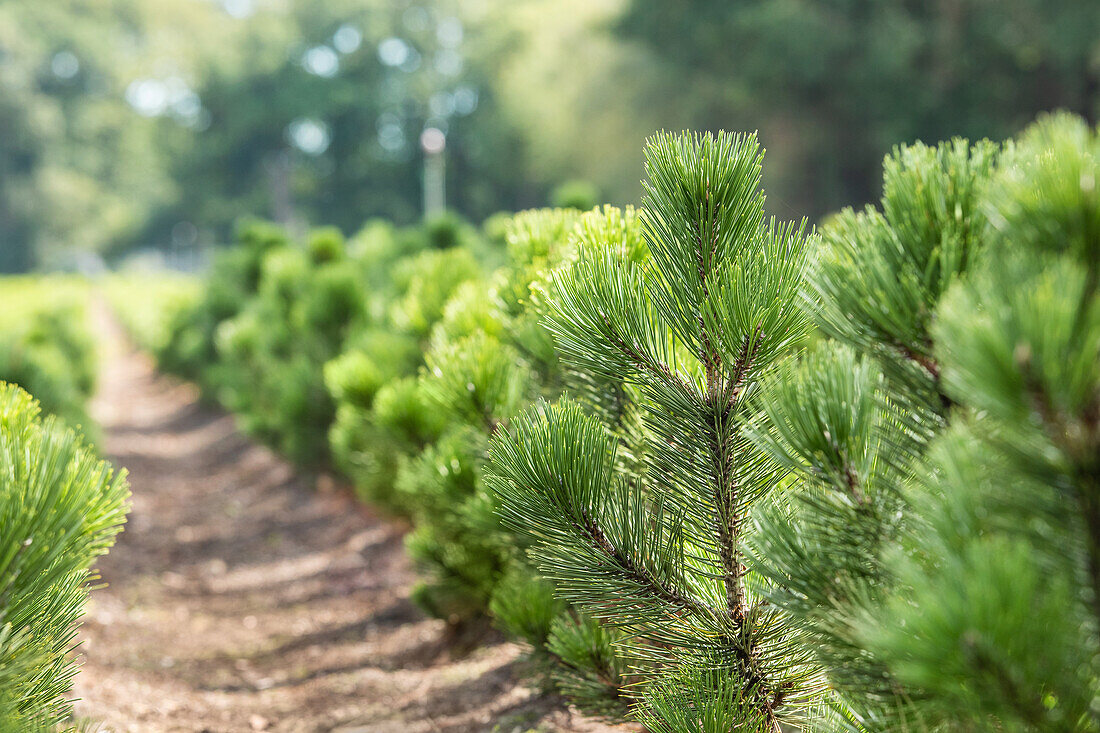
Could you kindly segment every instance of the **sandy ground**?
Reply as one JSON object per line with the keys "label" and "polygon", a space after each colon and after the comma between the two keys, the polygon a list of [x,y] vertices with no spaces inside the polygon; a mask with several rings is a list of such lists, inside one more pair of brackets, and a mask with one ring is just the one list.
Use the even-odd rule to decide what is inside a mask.
{"label": "sandy ground", "polygon": [[284,461],[239,434],[230,415],[200,404],[194,387],[156,373],[148,359],[130,350],[103,312],[97,317],[105,338],[99,393],[92,407],[108,458],[130,471],[134,505],[126,531],[98,568],[107,587],[94,591],[82,634],[83,669],[76,682],[77,713],[102,721],[104,730],[149,733],[173,731],[340,731],[344,733],[457,733],[469,731],[613,731],[563,709],[560,700],[543,698],[523,684],[521,650],[515,645],[492,639],[464,655],[457,652],[443,623],[424,617],[408,599],[414,576],[402,548],[402,528],[378,519],[338,489],[307,485]]}

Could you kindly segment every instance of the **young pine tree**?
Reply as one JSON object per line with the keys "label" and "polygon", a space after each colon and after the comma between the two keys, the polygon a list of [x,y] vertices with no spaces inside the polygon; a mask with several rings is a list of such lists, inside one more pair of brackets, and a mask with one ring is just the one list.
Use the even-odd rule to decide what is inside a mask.
{"label": "young pine tree", "polygon": [[761,418],[751,405],[763,378],[799,348],[807,329],[798,298],[808,251],[804,226],[765,219],[760,177],[762,153],[755,137],[659,134],[646,145],[646,199],[641,221],[652,259],[644,266],[617,256],[612,248],[581,248],[579,261],[555,282],[547,320],[565,366],[595,379],[628,384],[642,416],[640,454],[622,461],[622,443],[599,416],[570,401],[533,409],[493,442],[493,481],[506,525],[528,538],[530,558],[567,601],[621,635],[626,652],[642,677],[635,714],[654,731],[778,731],[801,725],[825,697],[818,669],[792,636],[784,615],[764,600],[761,577],[747,569],[745,548],[755,513],[776,489],[777,465],[749,442],[749,425]]}
{"label": "young pine tree", "polygon": [[[828,246],[812,273],[811,311],[836,341],[778,377],[765,402],[770,426],[754,435],[761,446],[786,461],[798,478],[755,533],[754,567],[775,582],[769,595],[813,641],[816,654],[845,702],[853,726],[867,731],[1100,731],[1096,710],[1100,577],[1097,501],[1100,471],[1100,204],[1094,183],[1100,177],[1098,137],[1079,120],[1063,116],[1044,119],[996,160],[989,144],[905,148],[888,161],[883,203],[885,228],[874,226],[878,214],[846,215],[849,226],[824,232]],[[894,280],[832,266],[844,252],[872,260],[893,243],[901,244]],[[900,309],[907,283],[919,283],[917,309]],[[873,292],[879,294],[878,311],[857,301]],[[876,252],[862,253],[863,243],[877,242]],[[876,331],[872,316],[891,328]]]}
{"label": "young pine tree", "polygon": [[945,392],[957,407],[950,428],[935,440],[907,500],[921,521],[912,523],[886,565],[897,586],[862,634],[866,645],[909,691],[907,717],[939,730],[1100,731],[1098,664],[1100,657],[1100,263],[1100,137],[1081,120],[1065,115],[1044,118],[1007,150],[982,205],[990,223],[988,248],[969,278],[954,284],[944,297],[931,327]]}
{"label": "young pine tree", "polygon": [[912,512],[904,497],[931,439],[945,426],[953,400],[944,392],[931,324],[943,294],[966,273],[986,247],[987,218],[980,203],[996,162],[997,147],[958,140],[932,147],[920,144],[900,147],[885,160],[881,208],[841,212],[821,229],[822,244],[810,266],[803,295],[807,312],[827,338],[804,359],[784,366],[762,391],[760,403],[767,420],[753,426],[753,441],[792,473],[787,487],[756,520],[750,565],[770,581],[765,596],[788,614],[844,699],[850,718],[869,731],[887,730],[895,719],[901,694],[899,682],[861,640],[865,614],[875,609],[894,584],[883,564],[885,555],[894,547]]}

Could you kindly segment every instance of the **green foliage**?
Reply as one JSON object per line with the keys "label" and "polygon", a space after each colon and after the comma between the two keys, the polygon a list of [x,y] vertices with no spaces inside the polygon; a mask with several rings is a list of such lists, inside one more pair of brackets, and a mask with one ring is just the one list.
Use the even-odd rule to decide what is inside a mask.
{"label": "green foliage", "polygon": [[77,669],[72,658],[78,621],[83,612],[93,560],[108,551],[125,518],[129,493],[124,477],[96,458],[78,435],[53,416],[40,419],[38,403],[14,385],[0,383],[0,539],[0,721],[7,730],[76,730],[70,721],[71,704],[66,698]]}
{"label": "green foliage", "polygon": [[997,146],[958,140],[936,146],[901,146],[885,161],[882,208],[842,212],[822,228],[822,246],[808,274],[803,303],[828,340],[799,362],[780,371],[758,398],[766,421],[753,426],[752,441],[791,473],[790,489],[757,519],[750,564],[773,583],[766,595],[784,611],[843,699],[847,714],[869,731],[905,726],[908,713],[899,710],[900,686],[889,664],[867,649],[862,637],[867,615],[883,604],[897,580],[884,564],[910,526],[917,506],[907,494],[931,440],[944,426],[952,400],[945,391],[931,327],[943,295],[981,260],[988,243],[985,195],[997,163]]}
{"label": "green foliage", "polygon": [[[736,186],[756,164],[751,147],[659,139],[650,152],[646,229],[654,267],[631,266],[607,252],[582,251],[549,292],[548,322],[565,365],[590,374],[589,384],[624,378],[636,388],[580,390],[590,414],[573,403],[539,407],[494,441],[493,456],[505,525],[524,536],[529,556],[566,600],[628,634],[620,644],[642,674],[633,713],[653,731],[772,730],[776,719],[810,730],[1092,730],[1096,650],[1094,506],[1100,350],[1096,270],[1095,134],[1070,117],[1043,120],[1002,156],[990,143],[901,147],[886,161],[882,211],[844,212],[827,224],[802,286],[783,271],[782,245],[763,258],[774,279],[750,258],[722,267],[738,232],[766,232],[759,253],[791,238],[756,217],[761,198],[743,184],[728,206],[720,194],[699,196],[692,180],[706,181],[710,192]],[[733,400],[715,423],[698,407],[724,387],[720,365],[751,351],[756,326],[786,336],[756,367],[744,400]],[[733,472],[739,533],[732,544],[707,535],[724,513],[707,484],[722,476],[715,464]],[[781,312],[796,296],[828,339],[798,360],[781,360],[798,343],[800,314]],[[745,574],[731,595],[723,557],[728,546]],[[707,463],[707,452],[722,449],[732,425],[735,461]],[[632,401],[640,405],[641,423],[615,420]],[[748,352],[738,352],[723,329],[742,334]],[[777,305],[753,298],[753,284],[779,299]],[[747,611],[722,613],[729,600],[745,599]],[[736,652],[753,642],[767,644],[768,654]],[[693,257],[692,242],[711,243]]]}
{"label": "green foliage", "polygon": [[797,300],[808,245],[802,227],[765,220],[760,182],[760,150],[753,136],[657,135],[647,145],[647,198],[642,221],[653,264],[645,267],[625,257],[615,241],[580,249],[580,259],[557,278],[549,302],[548,325],[566,365],[582,373],[636,385],[645,437],[642,481],[617,459],[621,440],[611,426],[569,401],[532,410],[493,442],[493,486],[500,496],[504,524],[530,541],[529,557],[566,600],[623,634],[646,682],[640,686],[639,717],[667,720],[672,730],[719,730],[696,702],[720,691],[708,705],[740,730],[773,729],[782,724],[798,724],[823,694],[820,672],[788,637],[791,630],[760,594],[762,578],[746,571],[744,545],[751,519],[775,489],[776,465],[751,447],[745,436],[748,424],[761,420],[746,397],[760,389],[761,380],[797,348],[807,328]]}
{"label": "green foliage", "polygon": [[500,530],[493,503],[482,484],[482,469],[487,440],[484,432],[473,427],[452,428],[400,467],[395,488],[410,509],[415,527],[405,542],[410,555],[423,572],[424,578],[414,592],[414,600],[432,615],[456,623],[477,618],[485,613],[492,592],[507,561],[507,539]]}
{"label": "green foliage", "polygon": [[326,227],[313,230],[310,234],[307,243],[307,248],[310,259],[315,264],[320,264],[337,260],[343,256],[345,248],[345,240],[340,230],[334,227]]}
{"label": "green foliage", "polygon": [[194,308],[203,292],[201,280],[193,276],[164,273],[134,272],[124,272],[110,277],[105,290],[114,314],[119,318],[130,337],[141,347],[159,358],[163,358],[168,352],[170,342],[179,335],[180,327],[176,320],[185,318]]}
{"label": "green foliage", "polygon": [[375,395],[371,405],[364,406],[348,402],[340,403],[329,435],[331,448],[338,467],[351,478],[358,493],[370,503],[400,514],[409,512],[394,489],[398,469],[407,456],[437,437],[444,427],[441,417],[429,409],[413,377],[403,377],[386,383]]}
{"label": "green foliage", "polygon": [[[183,259],[231,239],[233,222],[242,214],[271,217],[292,226],[308,221],[332,223],[349,233],[368,216],[408,224],[421,218],[421,132],[430,125],[446,130],[447,204],[469,219],[540,204],[559,181],[580,178],[597,186],[574,184],[553,193],[552,205],[591,209],[598,200],[631,201],[637,196],[637,145],[654,128],[755,129],[775,148],[770,185],[783,207],[816,216],[873,198],[882,155],[897,141],[1009,135],[1042,109],[1066,108],[1095,120],[1098,79],[1096,30],[1100,13],[1090,0],[955,0],[945,7],[895,0],[856,3],[849,0],[684,0],[675,4],[656,0],[487,0],[483,3],[425,0],[413,10],[386,0],[250,2],[245,18],[227,15],[245,6],[189,0],[54,0],[6,0],[0,15],[0,130],[0,270],[78,265],[90,251],[114,254],[152,245]],[[390,39],[401,43],[387,60],[377,52]]]}
{"label": "green foliage", "polygon": [[482,234],[485,239],[491,246],[503,248],[506,244],[507,233],[512,221],[513,216],[511,212],[503,211],[499,211],[490,215],[483,221],[481,226]]}
{"label": "green foliage", "polygon": [[[422,345],[453,290],[481,272],[467,245],[416,253],[429,239],[424,230],[396,231],[388,225],[372,222],[348,242],[333,227],[314,230],[300,249],[279,226],[253,221],[240,226],[237,246],[219,255],[200,297],[164,314],[166,335],[155,350],[161,366],[199,381],[210,395],[241,416],[244,428],[307,468],[324,468],[330,460],[329,430],[334,431],[335,463],[363,485],[392,481],[397,459],[381,455],[390,447],[368,428],[376,417],[388,423],[417,422],[416,412],[423,403],[402,392],[387,394],[388,406],[404,405],[394,415],[373,415],[375,397],[390,380],[413,375],[421,360]],[[413,441],[420,432],[436,429],[420,426],[409,433]]]}
{"label": "green foliage", "polygon": [[369,408],[375,396],[385,381],[382,370],[367,354],[361,351],[349,351],[327,363],[324,368],[325,383],[334,400],[338,402],[346,402],[358,408]]}
{"label": "green foliage", "polygon": [[516,563],[496,586],[490,608],[497,623],[511,637],[525,641],[537,650],[545,648],[555,620],[568,607],[555,595],[553,584],[538,576],[522,564]]}
{"label": "green foliage", "polygon": [[[1099,175],[1097,135],[1075,118],[1064,116],[1043,119],[1010,150],[986,202],[993,228],[988,254],[973,277],[952,287],[943,300],[933,330],[948,396],[960,405],[958,420],[933,446],[912,501],[921,508],[921,524],[902,539],[908,552],[890,558],[901,587],[867,632],[868,645],[889,660],[901,680],[924,693],[913,705],[932,725],[967,721],[1017,730],[1094,730],[1099,725],[1094,708],[1096,696],[1098,554],[1096,511],[1100,441],[1096,418],[1100,401],[1100,307],[1097,295],[1097,226],[1100,202],[1089,181]],[[906,644],[888,630],[905,622],[917,636]],[[922,620],[914,617],[913,608],[925,608]]]}
{"label": "green foliage", "polygon": [[442,250],[430,249],[387,263],[376,256],[369,257],[368,270],[377,277],[377,268],[385,268],[391,280],[374,289],[361,327],[348,336],[343,353],[324,367],[327,387],[338,406],[329,437],[336,464],[351,478],[358,491],[372,502],[397,513],[408,514],[414,510],[400,491],[394,490],[399,468],[443,431],[445,417],[432,404],[415,377],[424,359],[424,348],[453,295],[477,282],[482,271],[467,245]]}
{"label": "green foliage", "polygon": [[568,611],[559,614],[552,623],[545,650],[553,661],[550,674],[558,690],[585,714],[614,721],[622,720],[627,714],[631,699],[625,691],[627,683],[627,663],[615,644],[624,642],[623,634],[586,615]]}
{"label": "green foliage", "polygon": [[657,681],[645,691],[645,707],[639,712],[639,718],[648,729],[658,733],[722,733],[729,730],[738,733],[765,733],[775,730],[775,726],[761,720],[757,708],[756,696],[753,690],[745,690],[742,685],[719,672],[702,670],[685,670],[675,675]]}
{"label": "green foliage", "polygon": [[[352,256],[367,260],[368,275],[374,277],[384,268],[389,271],[390,282],[377,281],[368,310],[369,326],[349,336],[344,353],[326,366],[327,387],[339,405],[330,437],[336,462],[352,479],[358,490],[374,502],[404,514],[441,511],[437,504],[417,495],[420,486],[430,495],[442,490],[431,466],[450,463],[433,454],[417,455],[440,436],[443,420],[452,421],[456,431],[469,424],[483,431],[512,414],[524,388],[514,348],[499,341],[514,320],[490,292],[506,288],[509,294],[528,292],[528,284],[539,270],[524,241],[522,253],[510,252],[509,261],[487,288],[471,251],[483,246],[463,245],[441,250],[429,249],[402,259],[386,260],[382,252],[395,254],[404,250],[391,239]],[[416,541],[425,556],[441,557],[439,547],[425,537]],[[542,269],[548,265],[550,243],[536,246]],[[516,294],[507,299],[516,313],[523,311]],[[410,379],[427,360],[428,367],[419,382]],[[483,588],[475,605],[482,609],[487,599]],[[554,231],[564,239],[568,232],[561,226]],[[476,583],[491,588],[492,577]],[[470,484],[464,484],[468,493],[477,493]],[[514,247],[521,247],[518,236],[513,238]],[[433,604],[420,594],[426,606]]]}
{"label": "green foliage", "polygon": [[631,699],[625,690],[629,682],[628,663],[615,642],[621,641],[621,634],[570,607],[555,595],[553,584],[537,575],[526,563],[515,562],[495,587],[490,609],[497,624],[513,638],[524,641],[531,647],[531,657],[545,686],[561,693],[587,715],[618,722],[626,717]]}
{"label": "green foliage", "polygon": [[[753,426],[752,440],[792,475],[788,486],[756,520],[750,545],[750,566],[770,581],[765,596],[788,614],[797,636],[827,670],[833,687],[843,692],[856,688],[890,699],[893,685],[886,670],[869,656],[857,637],[862,627],[859,611],[880,600],[883,580],[882,555],[899,531],[905,505],[901,493],[913,455],[927,439],[926,429],[889,401],[887,380],[874,360],[843,345],[827,343],[777,372],[762,392],[761,409],[767,419]],[[859,710],[864,719],[873,720],[877,710]]]}
{"label": "green foliage", "polygon": [[397,277],[404,280],[404,295],[394,303],[391,317],[396,329],[419,338],[429,335],[432,325],[442,317],[444,307],[455,289],[464,282],[479,276],[480,269],[472,254],[466,249],[449,249],[444,251],[426,251],[405,263],[404,272],[398,272]]}
{"label": "green foliage", "polygon": [[529,643],[542,681],[550,688],[576,692],[580,707],[613,718],[624,712],[622,657],[610,649],[611,633],[554,598],[515,549],[522,540],[500,526],[498,502],[485,483],[489,439],[535,398],[560,394],[564,382],[552,341],[539,322],[547,291],[554,289],[552,271],[572,259],[575,243],[600,232],[614,232],[622,253],[642,257],[636,213],[609,208],[583,216],[563,210],[525,212],[504,223],[507,260],[490,278],[466,277],[471,247],[429,250],[396,264],[389,302],[380,299],[371,309],[380,319],[348,341],[345,352],[325,366],[326,383],[337,404],[337,417],[330,434],[333,454],[365,499],[410,518],[414,526],[406,545],[423,578],[413,592],[413,600],[429,613],[456,625],[479,623],[490,609],[503,629]]}
{"label": "green foliage", "polygon": [[[446,342],[427,354],[427,365],[419,381],[429,411],[437,412],[449,427],[445,434],[408,463],[398,477],[397,489],[403,494],[417,528],[409,542],[410,555],[426,572],[428,585],[421,587],[418,596],[430,613],[454,620],[483,615],[493,590],[509,558],[508,539],[500,530],[494,502],[483,484],[484,464],[489,436],[529,398],[528,372],[514,350],[487,336],[477,333],[455,342]],[[464,613],[454,609],[455,601],[442,602],[444,596],[462,598]]]}
{"label": "green foliage", "polygon": [[[189,76],[193,54],[224,37],[213,7],[179,0],[156,3],[134,0],[89,4],[76,0],[62,0],[46,5],[26,0],[13,0],[0,7],[0,44],[5,59],[0,74],[0,127],[5,131],[0,146],[0,272],[21,272],[36,267],[72,267],[80,257],[123,241],[134,241],[152,213],[172,198],[175,191],[168,172],[168,157],[173,146],[157,138],[157,123],[135,112],[126,101],[126,91],[137,75],[170,53],[176,79]],[[190,47],[179,43],[182,38],[192,39]]]}
{"label": "green foliage", "polygon": [[[491,277],[489,287],[471,283],[452,297],[436,327],[419,382],[432,410],[444,416],[450,427],[441,439],[408,463],[397,479],[418,528],[409,544],[412,555],[429,578],[417,597],[435,614],[442,605],[428,599],[458,589],[468,599],[467,616],[482,614],[492,601],[504,614],[509,612],[495,590],[506,572],[514,576],[532,571],[514,569],[516,537],[502,531],[496,516],[499,506],[484,484],[488,440],[536,397],[560,394],[563,382],[553,345],[538,321],[546,288],[551,287],[552,271],[570,260],[576,242],[592,229],[607,229],[636,234],[637,221],[633,214],[610,208],[580,217],[563,210],[528,211],[515,216],[507,231],[509,261]],[[529,639],[540,656],[547,639]],[[470,567],[480,567],[482,572],[470,573]]]}
{"label": "green foliage", "polygon": [[276,226],[265,222],[247,221],[238,226],[237,238],[241,246],[219,252],[213,261],[208,282],[204,286],[197,302],[181,304],[181,310],[164,314],[173,321],[166,327],[169,335],[162,349],[153,353],[163,368],[192,379],[199,379],[208,367],[217,362],[216,333],[221,324],[237,315],[257,293],[263,259],[269,251],[285,247],[289,243],[286,234]]}
{"label": "green foliage", "polygon": [[[806,633],[855,724],[866,730],[1095,730],[1097,632],[1094,516],[1098,446],[1095,415],[1100,404],[1100,315],[1096,294],[1097,199],[1090,182],[1097,174],[1097,136],[1072,116],[1044,118],[996,160],[976,155],[990,146],[974,146],[968,159],[983,161],[968,186],[944,187],[935,181],[960,180],[962,143],[945,145],[904,177],[913,192],[970,190],[965,207],[946,194],[907,196],[889,205],[891,166],[888,161],[884,203],[889,228],[868,216],[840,221],[824,240],[858,242],[892,229],[903,256],[876,280],[876,303],[902,302],[898,296],[911,288],[906,262],[928,263],[929,280],[918,290],[923,307],[894,310],[897,328],[874,332],[851,290],[859,284],[839,285],[839,270],[817,267],[809,307],[837,340],[777,378],[763,405],[773,427],[755,433],[755,442],[793,470],[789,505],[780,504],[761,522],[752,562],[776,584],[770,596]],[[927,241],[949,254],[949,243],[968,240],[966,255],[929,259]],[[924,236],[896,236],[906,220]],[[977,225],[958,236],[967,211]]]}
{"label": "green foliage", "polygon": [[1017,237],[1019,243],[1035,250],[1072,253],[1083,262],[1095,261],[1100,252],[1097,233],[1100,228],[1100,206],[1097,202],[1096,165],[1097,147],[1096,134],[1085,121],[1067,114],[1045,116],[1025,132],[1018,145],[1010,149],[1007,164],[995,183],[996,191],[990,198],[988,207],[998,238]]}
{"label": "green foliage", "polygon": [[646,147],[645,208],[530,211],[491,225],[487,243],[466,227],[399,230],[375,221],[345,244],[329,229],[299,248],[277,230],[255,226],[241,232],[242,246],[223,257],[203,294],[164,329],[165,358],[188,366],[256,432],[299,460],[328,454],[366,500],[412,521],[406,547],[423,575],[412,597],[426,611],[455,625],[477,624],[488,612],[505,632],[527,643],[544,687],[564,693],[584,712],[617,721],[631,716],[654,731],[1097,731],[1100,606],[1100,253],[1099,135],[1074,117],[1046,117],[1015,142],[900,146],[885,160],[881,206],[838,213],[817,234],[767,218],[760,184],[762,152],[753,135],[656,135]]}
{"label": "green foliage", "polygon": [[980,205],[983,185],[987,182],[996,158],[998,147],[985,141],[971,146],[962,139],[933,148],[919,144],[899,147],[885,161],[881,213],[871,207],[858,214],[847,208],[822,228],[823,247],[810,276],[809,308],[823,333],[877,357],[891,379],[904,380],[936,410],[942,410],[936,385],[938,370],[934,362],[928,329],[937,301],[956,278],[968,269],[983,241],[987,218]]}
{"label": "green foliage", "polygon": [[430,247],[437,249],[446,249],[459,245],[464,234],[463,229],[469,226],[456,214],[452,212],[444,212],[427,219],[424,226],[424,233]]}
{"label": "green foliage", "polygon": [[247,428],[304,466],[323,464],[327,451],[327,430],[333,419],[335,409],[323,384],[323,364],[341,350],[349,328],[357,323],[366,306],[357,271],[341,261],[316,257],[312,248],[308,257],[297,249],[276,246],[265,251],[255,295],[237,315],[219,324],[214,338],[220,364],[214,384],[220,401],[245,417]]}
{"label": "green foliage", "polygon": [[[146,231],[161,239],[175,220],[193,220],[219,242],[239,212],[267,215],[284,222],[322,221],[350,231],[366,217],[383,217],[402,225],[420,220],[422,155],[417,139],[426,126],[438,126],[446,131],[448,204],[464,216],[479,219],[500,208],[516,208],[522,200],[526,170],[514,164],[522,142],[517,126],[506,118],[487,83],[495,67],[487,44],[479,44],[470,14],[452,2],[427,2],[406,16],[405,8],[374,0],[356,3],[301,0],[283,9],[257,4],[249,18],[222,22],[238,32],[228,50],[207,53],[194,83],[207,123],[200,133],[178,134],[178,153],[169,166],[181,190]],[[456,228],[441,221],[436,247],[456,245]],[[399,41],[396,58],[378,53],[387,40]],[[322,69],[312,63],[318,56],[326,62]],[[302,129],[319,133],[303,140]]]}
{"label": "green foliage", "polygon": [[0,328],[0,379],[20,386],[34,395],[47,413],[59,416],[71,426],[91,429],[85,408],[95,386],[96,350],[88,327],[85,309],[85,289],[82,283],[57,277],[48,279],[30,278],[6,278],[0,284],[0,309],[5,316]]}
{"label": "green foliage", "polygon": [[642,42],[662,63],[670,81],[662,103],[678,110],[677,124],[700,128],[759,129],[763,140],[777,148],[782,141],[785,164],[777,176],[783,203],[815,217],[846,205],[875,199],[881,159],[899,140],[945,140],[954,136],[1006,138],[1041,111],[1063,107],[1094,121],[1098,113],[1096,56],[1100,6],[1077,0],[1007,0],[993,4],[978,0],[959,0],[943,6],[897,1],[802,0],[764,1],[687,0],[675,4],[657,0],[630,0],[617,23],[626,39]]}
{"label": "green foliage", "polygon": [[551,207],[587,211],[593,209],[599,204],[600,198],[599,190],[595,185],[588,181],[578,179],[566,181],[560,184],[552,190],[550,197]]}
{"label": "green foliage", "polygon": [[501,419],[516,412],[527,395],[527,378],[525,366],[515,350],[479,332],[454,342],[446,342],[427,354],[425,373],[421,381],[426,394],[450,420],[478,426],[488,433],[493,432]]}

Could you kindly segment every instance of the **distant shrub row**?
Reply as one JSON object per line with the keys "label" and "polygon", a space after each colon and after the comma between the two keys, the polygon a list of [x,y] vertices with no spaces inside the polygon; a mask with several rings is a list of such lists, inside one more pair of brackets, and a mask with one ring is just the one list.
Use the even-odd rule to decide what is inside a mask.
{"label": "distant shrub row", "polygon": [[92,562],[110,547],[126,516],[128,491],[123,477],[100,459],[76,429],[91,430],[85,408],[95,386],[96,353],[85,310],[87,285],[73,280],[54,278],[15,278],[0,280],[0,730],[52,733],[77,729],[68,697],[76,670],[74,651],[78,624],[86,603]]}
{"label": "distant shrub row", "polygon": [[95,387],[96,360],[95,343],[89,330],[86,311],[87,287],[84,283],[59,277],[44,278],[12,277],[0,281],[0,380],[19,385],[35,396],[46,413],[57,415],[73,427],[89,425],[85,407]]}
{"label": "distant shrub row", "polygon": [[[552,588],[532,572],[515,537],[499,525],[496,502],[484,484],[489,439],[515,415],[539,398],[556,398],[571,381],[561,370],[551,336],[538,322],[552,270],[571,260],[581,242],[617,235],[627,256],[644,253],[635,212],[610,208],[585,214],[569,209],[535,211],[489,220],[481,231],[452,219],[402,231],[376,221],[346,242],[334,229],[317,229],[299,243],[271,224],[243,225],[237,246],[219,255],[200,295],[176,279],[156,284],[129,277],[116,282],[112,299],[138,339],[153,351],[162,367],[198,381],[207,393],[240,416],[243,427],[307,469],[336,468],[350,479],[365,501],[414,522],[406,546],[424,574],[413,598],[428,612],[459,626],[480,622],[492,606],[501,626],[536,645],[544,662],[589,654],[589,641],[607,654],[608,633],[552,597]],[[570,670],[586,669],[579,658],[574,665],[548,665],[567,685],[604,684],[586,670],[570,683]]]}
{"label": "distant shrub row", "polygon": [[298,245],[270,226],[252,226],[216,266],[202,298],[176,314],[159,354],[162,363],[197,378],[261,436],[304,465],[339,467],[368,501],[413,520],[407,548],[424,572],[415,599],[429,612],[460,625],[489,612],[506,631],[531,643],[548,680],[587,712],[668,732],[1095,730],[1100,582],[1100,145],[1096,133],[1072,117],[1045,118],[1017,142],[902,146],[885,161],[882,207],[839,213],[816,233],[764,217],[760,150],[753,136],[659,135],[646,147],[647,197],[641,210],[534,210],[445,237],[372,225],[348,242],[323,229]]}

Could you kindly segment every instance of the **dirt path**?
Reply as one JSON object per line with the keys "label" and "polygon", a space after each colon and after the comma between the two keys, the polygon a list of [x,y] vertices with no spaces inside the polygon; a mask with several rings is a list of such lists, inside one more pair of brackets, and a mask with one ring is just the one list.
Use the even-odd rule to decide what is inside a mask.
{"label": "dirt path", "polygon": [[442,622],[426,619],[408,600],[413,574],[403,553],[401,530],[374,517],[341,492],[307,486],[281,459],[237,433],[232,417],[198,403],[194,387],[157,374],[146,358],[129,350],[113,325],[99,314],[105,341],[99,393],[92,407],[110,460],[129,469],[134,496],[129,526],[99,568],[107,587],[94,592],[83,632],[84,665],[76,684],[79,713],[104,722],[106,730],[154,733],[165,731],[342,731],[346,733],[457,733],[467,731],[610,731],[539,698],[518,680],[522,665],[517,646],[496,641],[460,658],[453,655]]}

